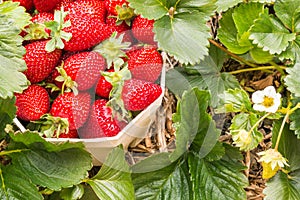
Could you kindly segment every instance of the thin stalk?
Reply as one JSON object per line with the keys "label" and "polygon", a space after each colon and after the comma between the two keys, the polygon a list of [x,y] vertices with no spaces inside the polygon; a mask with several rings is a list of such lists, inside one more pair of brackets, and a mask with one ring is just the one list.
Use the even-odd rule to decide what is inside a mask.
{"label": "thin stalk", "polygon": [[234,54],[226,49],[226,48],[222,46],[218,43],[215,41],[211,39],[209,39],[210,44],[211,43],[222,50],[223,51],[232,57],[241,62],[244,63],[249,66],[253,67],[257,67],[257,65],[250,62],[249,62],[243,58]]}
{"label": "thin stalk", "polygon": [[[278,71],[283,75],[285,74],[285,73],[282,67],[275,63],[276,62],[271,61],[270,64],[274,66],[277,70]],[[285,68],[284,67],[284,69],[285,69]]]}
{"label": "thin stalk", "polygon": [[296,106],[289,110],[287,112],[284,118],[280,128],[276,142],[274,150],[275,149],[277,152],[278,150],[279,144],[282,134],[286,121],[287,123],[288,118],[293,112],[299,108],[300,108],[300,104],[299,102]]}
{"label": "thin stalk", "polygon": [[[259,67],[251,68],[241,69],[229,72],[231,74],[237,74],[251,71],[266,70],[273,69],[277,69],[278,71],[278,68],[281,69],[282,72],[285,68],[286,70],[286,67],[282,66],[263,66]],[[272,71],[271,73],[273,73]]]}
{"label": "thin stalk", "polygon": [[18,153],[24,151],[28,151],[28,149],[17,149],[17,150],[3,151],[0,152],[0,156],[8,155],[9,154],[14,153]]}
{"label": "thin stalk", "polygon": [[267,117],[272,113],[266,113],[263,117],[258,120],[251,128],[249,132],[249,133],[253,133],[251,132],[254,131],[255,127],[256,127]]}

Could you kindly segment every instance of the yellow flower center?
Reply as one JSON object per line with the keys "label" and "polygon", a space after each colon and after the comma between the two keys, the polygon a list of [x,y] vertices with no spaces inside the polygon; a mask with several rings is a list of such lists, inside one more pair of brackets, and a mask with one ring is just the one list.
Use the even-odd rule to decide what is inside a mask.
{"label": "yellow flower center", "polygon": [[270,107],[274,105],[274,98],[266,96],[264,96],[264,100],[262,104],[264,105],[262,106],[269,107]]}

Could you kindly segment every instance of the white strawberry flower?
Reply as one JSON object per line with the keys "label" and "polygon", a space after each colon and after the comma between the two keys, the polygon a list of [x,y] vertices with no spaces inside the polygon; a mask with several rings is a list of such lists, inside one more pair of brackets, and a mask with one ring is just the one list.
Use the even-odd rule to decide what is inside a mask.
{"label": "white strawberry flower", "polygon": [[269,150],[265,151],[257,153],[257,154],[262,157],[257,161],[259,162],[263,162],[270,165],[272,170],[274,170],[276,167],[279,168],[279,169],[284,167],[285,166],[290,166],[287,163],[287,159],[282,156],[281,153],[274,149],[267,149]]}
{"label": "white strawberry flower", "polygon": [[245,150],[250,148],[250,145],[252,140],[250,132],[247,131],[243,129],[238,131],[238,134],[232,135],[233,143],[234,145],[235,143],[235,146],[240,148],[240,150]]}
{"label": "white strawberry flower", "polygon": [[275,113],[280,105],[281,101],[280,102],[281,94],[277,93],[276,92],[275,88],[273,86],[269,86],[264,89],[265,90],[260,90],[253,93],[252,96],[252,102],[254,103],[253,108],[255,110],[259,111],[263,111],[273,113]]}

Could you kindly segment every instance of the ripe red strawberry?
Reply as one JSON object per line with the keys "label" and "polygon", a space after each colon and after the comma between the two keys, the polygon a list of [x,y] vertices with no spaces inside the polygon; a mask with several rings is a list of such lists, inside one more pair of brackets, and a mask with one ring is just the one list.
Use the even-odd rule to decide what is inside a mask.
{"label": "ripe red strawberry", "polygon": [[[106,80],[104,76],[102,75],[101,75],[96,86],[96,95],[97,95],[104,98],[108,99],[109,97],[110,92],[112,88],[112,84]],[[106,70],[109,72],[113,72],[114,70],[112,69]]]}
{"label": "ripe red strawberry", "polygon": [[56,6],[58,4],[62,1],[60,0],[33,0],[36,10],[38,10],[40,12],[52,12]]}
{"label": "ripe red strawberry", "polygon": [[156,45],[156,43],[154,40],[154,31],[153,33],[154,20],[150,20],[146,18],[144,18],[139,15],[133,19],[132,26],[132,32],[134,37],[138,40],[143,43],[154,45]]}
{"label": "ripe red strawberry", "polygon": [[97,99],[94,103],[91,110],[91,115],[87,123],[82,129],[79,133],[81,139],[82,138],[92,138],[107,137],[111,137],[116,135],[126,126],[126,122],[121,122],[116,119],[113,119],[112,115],[112,111],[111,108],[106,106],[107,100],[101,99]]}
{"label": "ripe red strawberry", "polygon": [[128,6],[128,4],[127,0],[104,0],[105,4],[105,7],[110,14],[117,16],[118,14],[117,9],[116,11],[116,6],[122,7],[123,3],[124,4]]}
{"label": "ripe red strawberry", "polygon": [[38,13],[31,18],[32,23],[33,22],[44,23],[44,22],[54,20],[54,15],[53,13],[45,12],[41,12],[39,13]]}
{"label": "ripe red strawberry", "polygon": [[30,85],[29,87],[20,94],[15,94],[16,98],[17,113],[16,112],[17,117],[25,121],[34,121],[40,119],[40,117],[48,112],[50,108],[50,99],[48,94],[45,88],[42,87],[37,85]]}
{"label": "ripe red strawberry", "polygon": [[91,97],[89,93],[79,93],[79,94],[75,96],[73,92],[69,92],[60,95],[55,99],[52,105],[50,110],[50,114],[55,117],[67,118],[69,123],[69,130],[72,130],[80,128],[85,122],[88,117],[90,109],[90,107]]}
{"label": "ripe red strawberry", "polygon": [[106,69],[106,65],[105,60],[99,53],[95,52],[83,52],[72,55],[65,60],[63,68],[68,76],[74,81],[78,84],[78,90],[85,90],[89,89],[94,86],[100,77],[101,75],[101,71],[103,71]]}
{"label": "ripe red strawberry", "polygon": [[66,15],[65,21],[70,20],[71,26],[64,28],[63,31],[67,32],[72,34],[72,38],[68,41],[64,41],[64,49],[68,51],[78,51],[85,50],[92,47],[97,44],[109,37],[111,32],[108,25],[105,24],[106,12],[105,7],[103,1],[95,0],[80,0],[73,2],[64,4],[64,11],[68,12],[67,17]]}
{"label": "ripe red strawberry", "polygon": [[33,8],[34,4],[33,5],[33,0],[11,0],[14,2],[20,2],[20,6],[26,7],[24,8],[28,11],[29,11]]}
{"label": "ripe red strawberry", "polygon": [[43,80],[48,76],[50,75],[50,74],[57,64],[60,58],[62,51],[58,49],[52,52],[47,52],[45,49],[46,43],[49,41],[47,40],[43,41],[38,41],[25,45],[26,53],[23,58],[25,61],[27,65],[27,70],[23,72],[31,83],[35,83],[39,82]]}
{"label": "ripe red strawberry", "polygon": [[135,49],[134,47],[132,51],[127,51],[128,61],[128,69],[129,69],[131,73],[133,78],[139,79],[151,82],[155,82],[158,78],[161,73],[162,68],[163,64],[162,58],[160,54],[154,46],[144,46],[146,47]]}
{"label": "ripe red strawberry", "polygon": [[153,83],[137,79],[130,79],[125,81],[122,91],[121,97],[124,103],[124,105],[127,110],[136,111],[142,110],[149,106],[152,103],[160,96],[162,92],[162,88],[158,85]]}

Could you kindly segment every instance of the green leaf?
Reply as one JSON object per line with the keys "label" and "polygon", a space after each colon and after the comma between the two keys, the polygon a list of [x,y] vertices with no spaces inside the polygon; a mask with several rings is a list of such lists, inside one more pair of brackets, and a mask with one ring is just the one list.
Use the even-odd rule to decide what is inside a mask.
{"label": "green leaf", "polygon": [[70,188],[65,188],[61,191],[60,196],[63,200],[74,200],[81,199],[81,197],[82,197],[84,193],[84,189],[83,185],[79,184],[80,185],[76,185]]}
{"label": "green leaf", "polygon": [[[175,151],[171,155],[171,160],[174,161],[178,159],[181,155],[187,151],[190,145],[201,128],[205,123],[209,122],[207,115],[206,110],[208,106],[208,102],[210,97],[208,92],[204,91],[200,91],[198,88],[194,88],[194,89],[187,91],[183,94],[182,99],[179,106],[177,106],[181,109],[176,112],[180,117],[180,125],[176,131],[176,147]],[[206,134],[206,132],[205,132],[201,134]],[[201,119],[201,124],[200,122]]]}
{"label": "green leaf", "polygon": [[112,199],[116,200],[121,199],[119,200],[128,199],[134,199],[134,189],[131,178],[129,167],[125,160],[124,150],[118,147],[116,147],[111,151],[103,165],[98,173],[92,178],[86,181],[92,188],[100,200],[101,199]]}
{"label": "green leaf", "polygon": [[220,112],[239,112],[252,111],[252,104],[248,94],[245,90],[237,88],[235,89],[228,89],[230,90],[225,91],[224,95],[223,95],[220,97],[222,101],[222,107],[219,108],[215,111]]}
{"label": "green leaf", "polygon": [[241,46],[238,40],[238,32],[233,19],[233,13],[234,9],[230,9],[222,15],[222,17],[220,21],[220,27],[218,30],[218,37],[222,44],[224,44],[227,48],[227,49],[233,53],[238,54],[243,54],[247,52],[252,48],[248,46]]}
{"label": "green leaf", "polygon": [[209,56],[205,56],[205,57],[199,64],[192,66],[189,65],[185,67],[186,71],[190,71],[197,72],[201,77],[201,81],[198,81],[197,85],[199,89],[205,89],[209,91],[212,97],[210,104],[214,107],[218,105],[220,100],[219,96],[224,93],[224,91],[230,88],[238,88],[240,87],[239,83],[234,76],[228,73],[224,72],[222,73],[220,72],[226,59],[227,59],[227,55],[218,48],[212,45],[209,50]]}
{"label": "green leaf", "polygon": [[297,63],[300,59],[300,37],[298,34],[296,37],[296,40],[290,42],[290,43],[286,50],[284,51],[279,55],[279,59],[283,60],[285,59],[289,59],[295,63],[295,60]]}
{"label": "green leaf", "polygon": [[15,98],[9,99],[4,99],[0,98],[0,135],[2,135],[6,126],[6,124],[10,124],[12,123],[16,113]]}
{"label": "green leaf", "polygon": [[0,14],[1,18],[0,25],[0,65],[0,98],[13,97],[15,91],[16,92],[21,93],[26,87],[27,81],[26,76],[20,71],[24,71],[26,68],[25,62],[22,58],[25,53],[25,49],[22,45],[23,39],[19,34],[24,27],[29,24],[30,16],[29,14],[25,12],[25,8],[17,5],[20,5],[15,2],[6,1],[0,5]]}
{"label": "green leaf", "polygon": [[248,183],[247,179],[241,171],[245,168],[239,161],[234,162],[225,160],[223,159],[211,162],[204,159],[199,159],[198,155],[192,153],[188,153],[188,159],[189,167],[193,189],[194,199],[208,200],[215,199],[233,200],[240,199],[246,199],[246,194],[244,188]]}
{"label": "green leaf", "polygon": [[[256,115],[252,113],[248,114],[249,113],[240,113],[236,115],[235,115],[233,119],[232,118],[232,123],[229,129],[230,129],[230,134],[235,135],[237,135],[241,129],[242,130],[250,131],[251,129],[259,119],[258,119]],[[263,134],[257,130],[257,127],[255,127],[251,133],[251,143],[245,147],[241,147],[241,150],[246,150],[244,151],[251,150],[257,147],[260,142],[261,142],[263,138]]]}
{"label": "green leaf", "polygon": [[64,187],[69,187],[81,183],[81,180],[88,176],[88,172],[91,168],[92,159],[90,154],[84,149],[84,145],[81,143],[64,143],[56,145],[49,142],[47,142],[36,133],[27,132],[23,134],[10,134],[12,141],[9,146],[8,150],[15,150],[19,152],[9,154],[12,159],[12,165],[19,169],[31,180],[33,184],[39,185],[54,190],[59,190]]}
{"label": "green leaf", "polygon": [[130,7],[134,8],[136,13],[139,14],[140,14],[144,17],[150,19],[158,19],[167,14],[170,7],[169,6],[166,0],[128,0],[129,4]]}
{"label": "green leaf", "polygon": [[[132,174],[132,178],[135,188],[135,194],[137,200],[149,200],[172,199],[183,199],[187,200],[192,199],[192,191],[190,185],[189,172],[187,162],[183,161],[175,162],[162,168],[144,173],[136,173]],[[151,162],[145,160],[151,160],[155,162],[156,157],[149,157],[137,164],[141,169],[143,165],[145,167]]]}
{"label": "green leaf", "polygon": [[286,69],[286,70],[288,74],[285,78],[285,84],[287,85],[287,89],[297,97],[300,97],[300,81],[298,73],[299,73],[300,67],[300,63],[296,63],[293,67],[289,68]]}
{"label": "green leaf", "polygon": [[210,38],[209,28],[206,25],[205,14],[195,10],[196,11],[175,14],[173,18],[168,17],[170,16],[165,16],[155,21],[153,30],[155,34],[155,40],[157,40],[159,48],[167,52],[176,59],[180,62],[184,64],[194,64],[198,62],[203,59],[205,55],[208,55],[208,51],[207,46],[209,45],[208,38]]}
{"label": "green leaf", "polygon": [[267,51],[265,51],[261,48],[256,47],[258,46],[253,46],[255,47],[250,50],[250,54],[253,60],[257,63],[262,64],[267,63],[271,61],[272,61],[273,57],[273,55],[272,55]]}
{"label": "green leaf", "polygon": [[39,193],[37,187],[31,182],[29,178],[24,175],[21,171],[12,165],[7,165],[9,166],[1,166],[0,173],[1,180],[0,199],[6,200],[7,199],[22,200],[26,199],[35,200],[42,200],[43,196]]}
{"label": "green leaf", "polygon": [[257,3],[245,3],[243,4],[242,4],[233,11],[232,17],[234,22],[239,36],[241,37],[244,33],[249,31],[253,25],[255,20],[258,19],[260,14],[265,12],[265,10],[263,4]]}
{"label": "green leaf", "polygon": [[299,9],[300,5],[300,1],[288,0],[278,0],[274,5],[274,9],[277,17],[278,17],[285,26],[285,27],[289,28],[290,31],[294,33],[300,31],[300,11]]}
{"label": "green leaf", "polygon": [[218,0],[216,3],[218,13],[219,12],[224,12],[228,10],[228,9],[233,7],[242,2],[244,1],[242,0]]}
{"label": "green leaf", "polygon": [[300,198],[300,170],[298,170],[288,175],[280,171],[271,179],[266,183],[266,187],[264,190],[264,194],[266,195],[264,199],[267,200],[281,199],[288,200],[299,200]]}
{"label": "green leaf", "polygon": [[218,1],[216,0],[200,0],[202,1],[196,0],[186,0],[182,1],[178,1],[178,3],[176,6],[177,9],[175,10],[178,12],[192,12],[193,10],[197,10],[201,12],[201,13],[205,13],[206,19],[207,20],[209,20],[209,17],[213,15],[216,9],[216,5],[214,4]]}
{"label": "green leaf", "polygon": [[272,54],[280,54],[281,52],[286,50],[289,45],[289,41],[290,42],[296,39],[296,34],[294,33],[290,33],[280,21],[272,16],[265,13],[261,14],[259,19],[255,21],[255,23],[251,30],[250,39],[253,40],[253,43],[258,45],[258,47],[263,48],[264,51],[269,51],[271,55]]}
{"label": "green leaf", "polygon": [[297,110],[291,114],[290,119],[291,120],[290,125],[290,129],[295,131],[295,135],[297,135],[297,138],[300,139],[300,119],[299,121],[300,115],[300,109]]}

